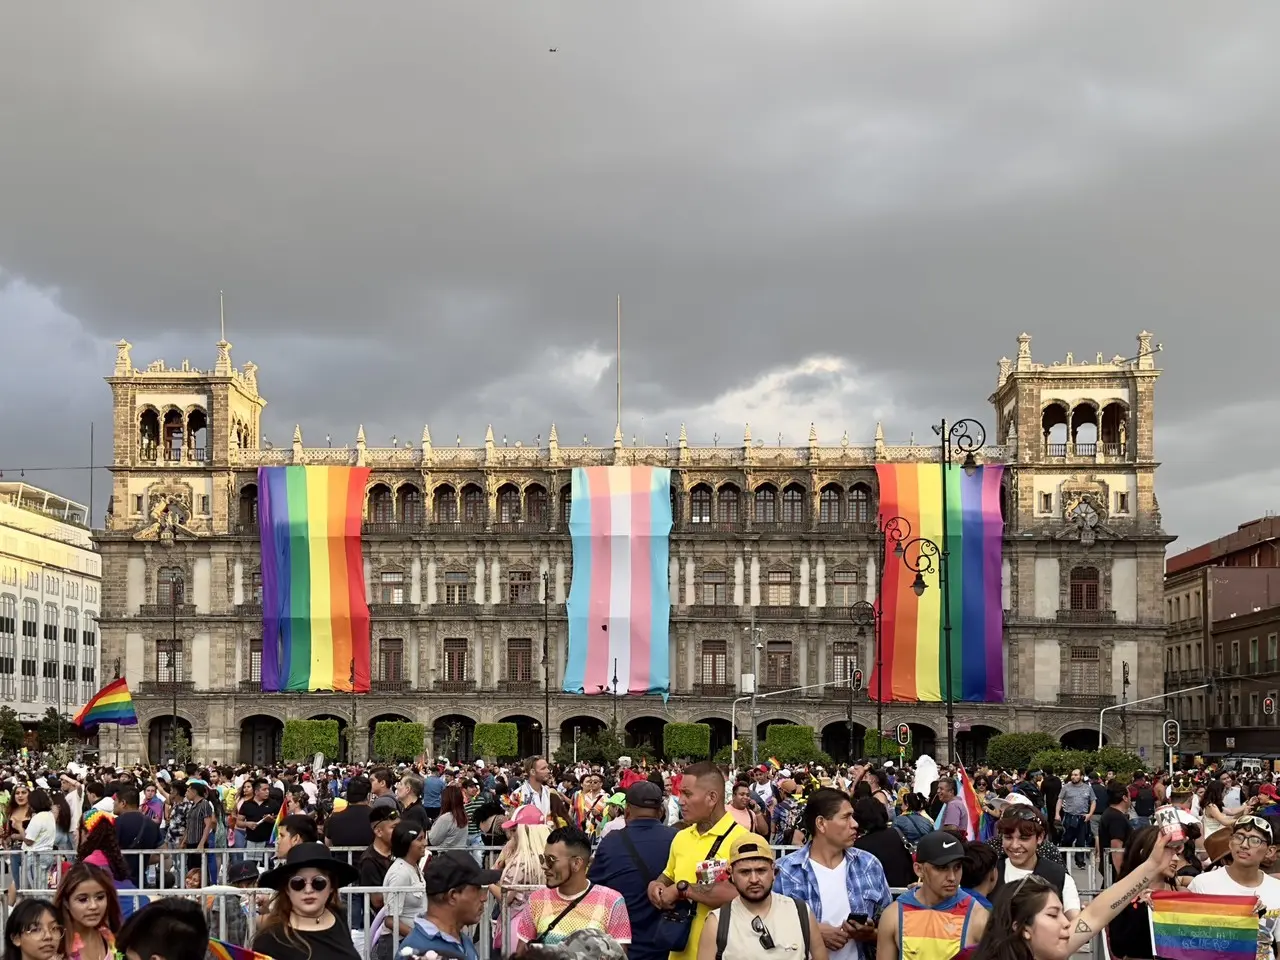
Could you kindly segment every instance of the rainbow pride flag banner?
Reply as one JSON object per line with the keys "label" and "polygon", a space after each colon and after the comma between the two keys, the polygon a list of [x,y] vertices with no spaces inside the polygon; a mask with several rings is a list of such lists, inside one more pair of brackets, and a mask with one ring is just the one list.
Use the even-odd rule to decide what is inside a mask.
{"label": "rainbow pride flag banner", "polygon": [[267,955],[258,953],[248,948],[216,939],[210,937],[208,945],[208,953],[218,960],[273,960]]}
{"label": "rainbow pride flag banner", "polygon": [[[946,469],[948,501],[947,542],[949,557],[951,632],[951,680],[954,701],[1003,702],[1005,696],[1003,658],[1002,575],[1003,524],[998,501],[1003,465],[982,465],[970,477],[959,465]],[[887,558],[883,575],[881,622],[885,701],[941,701],[944,697],[943,597],[937,572],[938,557],[933,559],[935,573],[925,575],[926,591],[918,598],[912,588],[916,573],[892,554],[895,543],[886,540]],[[911,538],[926,538],[943,547],[942,489],[944,468],[939,463],[877,464],[882,518],[902,517],[911,524]],[[874,700],[880,683],[874,672],[867,687]],[[913,546],[905,559],[915,563],[919,551]]]}
{"label": "rainbow pride flag banner", "polygon": [[73,724],[85,730],[92,729],[103,723],[113,723],[121,726],[130,725],[137,725],[138,721],[126,680],[119,677],[97,692],[73,718]]}
{"label": "rainbow pride flag banner", "polygon": [[354,467],[292,466],[258,468],[259,520],[262,561],[263,618],[262,689],[269,692],[352,691],[370,691],[370,622],[364,578],[361,533],[364,496],[370,468]]}
{"label": "rainbow pride flag banner", "polygon": [[572,539],[573,572],[568,601],[569,644],[564,691],[582,694],[612,694],[615,674],[619,693],[669,695],[669,538],[672,527],[669,469],[644,466],[575,467],[572,474],[569,530]]}
{"label": "rainbow pride flag banner", "polygon": [[1150,915],[1154,954],[1167,960],[1241,960],[1257,956],[1260,929],[1258,900],[1252,896],[1228,896],[1166,891],[1156,891],[1151,894],[1152,901]]}

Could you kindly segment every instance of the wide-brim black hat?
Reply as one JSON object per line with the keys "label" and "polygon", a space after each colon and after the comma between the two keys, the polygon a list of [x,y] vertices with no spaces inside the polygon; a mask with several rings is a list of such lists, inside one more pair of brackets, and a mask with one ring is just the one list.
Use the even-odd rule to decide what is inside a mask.
{"label": "wide-brim black hat", "polygon": [[258,879],[258,887],[282,890],[293,875],[303,868],[312,867],[322,870],[329,875],[336,887],[341,887],[354,883],[359,877],[358,870],[343,860],[334,857],[324,844],[317,842],[301,843],[290,850],[284,863],[262,873]]}

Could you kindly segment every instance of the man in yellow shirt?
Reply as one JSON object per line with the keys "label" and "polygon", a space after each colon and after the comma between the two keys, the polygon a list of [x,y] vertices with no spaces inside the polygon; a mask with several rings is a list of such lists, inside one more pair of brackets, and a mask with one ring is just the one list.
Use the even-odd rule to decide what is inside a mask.
{"label": "man in yellow shirt", "polygon": [[[709,913],[735,898],[738,892],[727,877],[727,864],[730,848],[736,838],[752,836],[725,809],[725,778],[712,762],[700,762],[685,769],[679,790],[684,820],[692,824],[678,833],[673,840],[667,864],[662,875],[649,884],[649,900],[660,910],[669,910],[682,900],[697,905],[688,942],[683,950],[670,952],[670,960],[695,960],[702,928]],[[701,874],[699,869],[707,860],[712,862]]]}

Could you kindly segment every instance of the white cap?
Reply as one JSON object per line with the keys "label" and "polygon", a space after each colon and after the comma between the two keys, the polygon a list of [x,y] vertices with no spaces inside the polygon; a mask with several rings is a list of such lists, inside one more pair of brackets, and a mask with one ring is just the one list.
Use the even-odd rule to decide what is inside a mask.
{"label": "white cap", "polygon": [[1004,799],[1008,805],[1025,805],[1035,807],[1029,798],[1019,792],[1011,791]]}
{"label": "white cap", "polygon": [[482,759],[480,760],[476,760],[474,766],[479,770],[485,770],[485,763]]}

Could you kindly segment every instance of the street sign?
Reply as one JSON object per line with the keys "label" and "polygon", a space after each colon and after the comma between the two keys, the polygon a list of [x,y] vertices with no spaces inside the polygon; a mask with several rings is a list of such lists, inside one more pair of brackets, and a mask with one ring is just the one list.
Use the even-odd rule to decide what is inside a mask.
{"label": "street sign", "polygon": [[1236,737],[1225,737],[1225,745],[1228,750],[1232,750],[1235,749],[1236,741]]}

